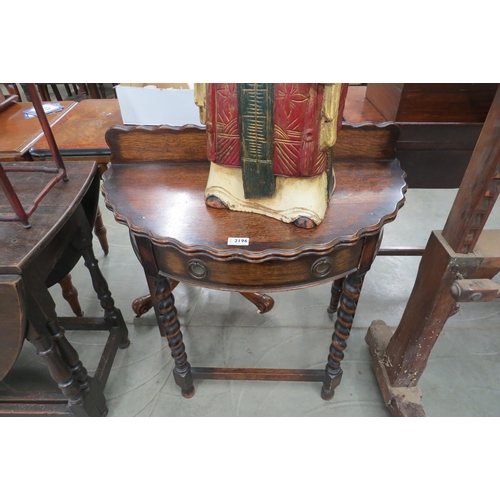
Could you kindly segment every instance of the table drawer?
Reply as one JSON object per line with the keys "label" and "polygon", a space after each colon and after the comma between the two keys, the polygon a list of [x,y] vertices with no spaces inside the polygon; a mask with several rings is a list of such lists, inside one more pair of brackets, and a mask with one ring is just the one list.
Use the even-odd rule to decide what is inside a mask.
{"label": "table drawer", "polygon": [[324,255],[313,252],[306,253],[295,259],[282,259],[276,258],[262,262],[249,262],[240,258],[235,258],[228,260],[218,260],[205,253],[184,253],[174,248],[154,245],[155,257],[160,273],[176,280],[195,285],[226,290],[249,291],[261,290],[271,291],[275,290],[299,288],[330,281],[335,278],[348,274],[357,269],[360,260],[363,247],[363,240],[352,246],[337,247],[334,251]]}

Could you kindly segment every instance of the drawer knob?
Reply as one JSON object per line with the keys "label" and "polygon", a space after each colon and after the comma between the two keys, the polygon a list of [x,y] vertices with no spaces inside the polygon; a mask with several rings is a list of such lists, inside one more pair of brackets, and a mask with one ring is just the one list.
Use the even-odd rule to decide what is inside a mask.
{"label": "drawer knob", "polygon": [[193,278],[201,280],[207,278],[210,272],[208,267],[206,263],[198,259],[193,259],[188,262],[187,267],[188,272]]}
{"label": "drawer knob", "polygon": [[322,257],[314,262],[311,268],[312,275],[318,278],[321,278],[326,276],[331,272],[333,267],[331,259],[328,257]]}

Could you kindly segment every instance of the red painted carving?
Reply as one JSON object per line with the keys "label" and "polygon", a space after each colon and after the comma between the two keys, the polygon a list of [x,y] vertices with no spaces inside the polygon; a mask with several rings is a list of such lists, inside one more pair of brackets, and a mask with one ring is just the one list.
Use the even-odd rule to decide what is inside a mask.
{"label": "red painted carving", "polygon": [[[273,168],[275,175],[290,177],[311,177],[323,173],[326,168],[326,153],[319,150],[319,141],[324,85],[315,83],[276,83],[274,87],[274,128],[273,135],[274,153]],[[221,83],[222,84],[207,84],[206,105],[207,116],[206,121],[208,140],[208,159],[222,166],[236,167],[240,166],[240,152],[239,121],[237,97],[237,84]],[[348,84],[343,85],[337,127],[339,131],[342,122],[342,115]]]}

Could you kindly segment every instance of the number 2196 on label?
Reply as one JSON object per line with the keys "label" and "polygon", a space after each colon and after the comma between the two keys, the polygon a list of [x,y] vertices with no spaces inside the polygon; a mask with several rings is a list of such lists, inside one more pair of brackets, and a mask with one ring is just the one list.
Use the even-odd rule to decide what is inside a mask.
{"label": "number 2196 on label", "polygon": [[229,237],[227,243],[229,245],[249,245],[249,238],[234,238]]}

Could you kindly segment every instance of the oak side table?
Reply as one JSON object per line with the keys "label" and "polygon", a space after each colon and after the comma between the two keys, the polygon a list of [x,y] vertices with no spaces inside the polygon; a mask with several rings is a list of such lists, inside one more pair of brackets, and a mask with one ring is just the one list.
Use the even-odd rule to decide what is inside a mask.
{"label": "oak side table", "polygon": [[[112,210],[117,221],[128,226],[134,250],[145,271],[161,334],[166,336],[175,364],[173,375],[185,398],[194,395],[193,378],[307,381],[323,381],[322,398],[331,400],[343,374],[340,365],[343,358],[364,276],[369,269],[380,244],[383,225],[393,220],[404,201],[405,184],[404,175],[389,143],[397,138],[397,127],[390,125],[385,127],[370,126],[364,130],[344,131],[364,140],[352,147],[339,139],[335,169],[337,185],[323,222],[317,228],[305,229],[260,215],[212,208],[205,205],[204,194],[209,168],[206,156],[204,131],[191,126],[176,129],[167,127],[114,127],[105,134],[112,154],[102,189],[107,207]],[[242,292],[268,292],[298,289],[333,281],[343,287],[332,308],[338,310],[325,370],[192,367],[188,361],[176,309],[170,280],[213,289]],[[228,238],[249,238],[249,246],[228,246]],[[178,161],[161,161],[171,156],[173,150],[178,152]]]}

